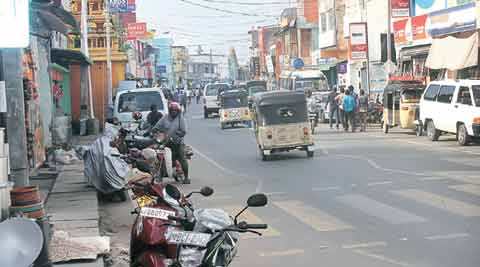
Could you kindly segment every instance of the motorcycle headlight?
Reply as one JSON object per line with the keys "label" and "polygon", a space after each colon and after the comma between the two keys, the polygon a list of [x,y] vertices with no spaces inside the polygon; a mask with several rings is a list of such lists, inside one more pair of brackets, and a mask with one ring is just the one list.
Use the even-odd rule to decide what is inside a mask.
{"label": "motorcycle headlight", "polygon": [[195,248],[197,247],[191,248],[185,247],[180,250],[179,257],[179,262],[182,267],[196,267],[201,266],[203,258],[206,252],[206,249]]}

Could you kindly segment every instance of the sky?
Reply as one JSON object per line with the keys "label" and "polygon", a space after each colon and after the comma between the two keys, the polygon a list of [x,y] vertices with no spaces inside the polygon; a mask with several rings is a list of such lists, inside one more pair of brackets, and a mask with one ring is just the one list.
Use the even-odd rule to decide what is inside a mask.
{"label": "sky", "polygon": [[[294,6],[295,0],[137,0],[137,21],[146,22],[150,29],[156,29],[157,35],[166,32],[174,39],[174,45],[186,45],[191,54],[196,52],[199,44],[205,52],[212,49],[214,54],[227,54],[231,47],[235,48],[240,64],[248,63],[249,47],[249,37],[248,32],[252,27],[277,24],[282,10],[290,6]],[[204,8],[197,5],[225,10],[226,12]]]}

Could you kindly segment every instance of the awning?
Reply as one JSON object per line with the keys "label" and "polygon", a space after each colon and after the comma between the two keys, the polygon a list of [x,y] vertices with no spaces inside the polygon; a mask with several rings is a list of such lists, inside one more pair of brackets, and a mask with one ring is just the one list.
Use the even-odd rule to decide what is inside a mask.
{"label": "awning", "polygon": [[426,67],[433,69],[440,69],[457,70],[478,65],[478,33],[474,32],[469,38],[458,38],[451,36],[439,39],[433,39],[431,47],[426,62]]}
{"label": "awning", "polygon": [[422,56],[426,57],[429,53],[431,45],[429,44],[425,44],[427,45],[420,45],[409,47],[405,47],[400,50],[399,55],[400,59],[403,61],[407,61],[411,60],[412,57],[418,57]]}
{"label": "awning", "polygon": [[51,51],[51,56],[52,62],[58,63],[59,64],[65,67],[73,63],[77,63],[83,65],[90,65],[93,63],[91,59],[85,56],[81,51],[68,49],[64,49],[52,48]]}
{"label": "awning", "polygon": [[[70,32],[78,32],[80,31],[77,23],[73,15],[62,8],[57,6],[52,3],[43,3],[32,1],[30,6],[30,10],[33,17],[37,17],[40,21],[42,26],[48,30],[60,32],[64,34],[68,34]],[[32,23],[36,23],[36,20],[32,20]]]}

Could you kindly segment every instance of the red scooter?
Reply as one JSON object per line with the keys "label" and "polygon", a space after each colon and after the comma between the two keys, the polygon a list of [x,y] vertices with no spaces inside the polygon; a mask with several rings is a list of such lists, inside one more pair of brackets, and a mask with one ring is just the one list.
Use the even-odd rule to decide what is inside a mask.
{"label": "red scooter", "polygon": [[[197,192],[193,192],[185,196],[174,186],[170,184],[155,183],[153,178],[150,182],[145,183],[137,182],[130,182],[127,188],[132,190],[139,207],[135,209],[132,213],[137,215],[131,231],[130,252],[130,267],[161,267],[170,266],[177,256],[177,245],[167,244],[167,232],[174,230],[192,231],[194,224],[193,215],[193,206],[189,200],[189,197],[196,193],[200,194],[206,197],[213,194],[213,189],[206,187]],[[175,218],[185,218],[182,222],[178,222]],[[191,232],[192,236],[196,234]]]}

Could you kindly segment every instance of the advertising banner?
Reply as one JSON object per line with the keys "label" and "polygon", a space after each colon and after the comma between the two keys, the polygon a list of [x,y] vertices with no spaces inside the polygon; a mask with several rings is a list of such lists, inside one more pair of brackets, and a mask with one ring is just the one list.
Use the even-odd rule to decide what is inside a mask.
{"label": "advertising banner", "polygon": [[365,60],[367,59],[368,51],[367,23],[350,23],[350,37],[349,41],[350,47],[350,60],[356,61]]}
{"label": "advertising banner", "polygon": [[145,22],[139,22],[135,23],[131,23],[127,24],[127,40],[135,40],[138,38],[145,36],[147,32],[147,27]]}
{"label": "advertising banner", "polygon": [[424,14],[426,15],[422,15],[396,21],[393,23],[393,27],[395,36],[395,45],[406,45],[414,43],[417,41],[422,41],[430,38],[427,32],[427,28],[426,27],[427,23],[428,15]]}
{"label": "advertising banner", "polygon": [[408,17],[410,16],[410,0],[391,0],[391,13],[393,18],[397,18]]}
{"label": "advertising banner", "polygon": [[135,0],[109,0],[109,11],[113,13],[119,13],[130,12],[135,11]]}

